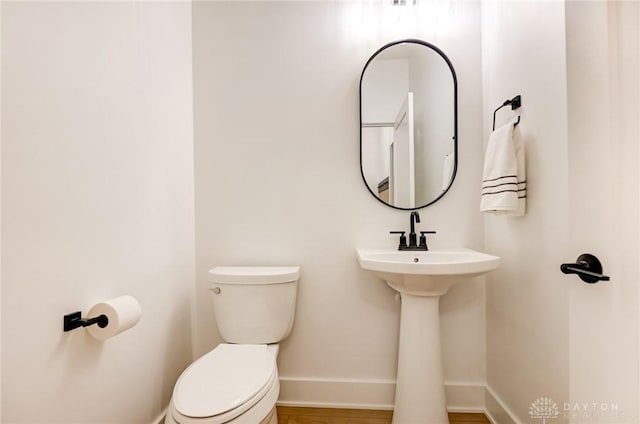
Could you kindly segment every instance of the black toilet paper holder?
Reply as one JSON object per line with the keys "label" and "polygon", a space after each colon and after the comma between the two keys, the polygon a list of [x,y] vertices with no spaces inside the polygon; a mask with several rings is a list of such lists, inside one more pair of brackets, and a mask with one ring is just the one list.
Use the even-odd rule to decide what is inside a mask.
{"label": "black toilet paper holder", "polygon": [[107,316],[103,314],[93,318],[83,319],[80,311],[64,315],[63,326],[64,332],[70,331],[80,327],[85,327],[97,324],[101,328],[105,328],[108,324],[109,321]]}

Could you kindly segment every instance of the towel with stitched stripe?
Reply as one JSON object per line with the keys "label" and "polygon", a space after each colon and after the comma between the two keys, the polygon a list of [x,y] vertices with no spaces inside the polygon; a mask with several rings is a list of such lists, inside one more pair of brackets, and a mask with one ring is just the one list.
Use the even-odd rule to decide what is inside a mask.
{"label": "towel with stitched stripe", "polygon": [[509,122],[496,130],[490,135],[486,151],[483,175],[480,210],[484,212],[514,216],[524,216],[526,208],[526,177],[524,147],[519,139],[514,138],[514,122]]}

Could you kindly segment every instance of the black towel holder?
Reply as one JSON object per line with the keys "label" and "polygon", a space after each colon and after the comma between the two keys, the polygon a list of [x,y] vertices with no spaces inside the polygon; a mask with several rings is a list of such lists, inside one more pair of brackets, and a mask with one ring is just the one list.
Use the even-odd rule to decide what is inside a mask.
{"label": "black towel holder", "polygon": [[[493,125],[492,130],[495,130],[495,128],[496,112],[502,108],[508,105],[511,105],[511,110],[513,110],[517,109],[521,107],[521,95],[518,95],[513,98],[509,100],[505,100],[501,106],[500,106],[496,109],[495,110],[493,114]],[[520,117],[518,114],[518,120],[514,123],[514,127],[518,125],[520,121]]]}

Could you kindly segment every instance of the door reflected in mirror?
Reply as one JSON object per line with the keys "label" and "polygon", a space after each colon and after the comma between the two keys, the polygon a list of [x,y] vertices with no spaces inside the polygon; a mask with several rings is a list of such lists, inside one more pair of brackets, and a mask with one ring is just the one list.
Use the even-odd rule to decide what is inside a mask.
{"label": "door reflected in mirror", "polygon": [[457,169],[457,81],[453,66],[444,53],[435,46],[420,40],[401,40],[382,47],[367,62],[363,70],[360,83],[361,165],[362,176],[370,192],[381,202],[398,209],[415,209],[424,207],[440,199],[452,185]]}

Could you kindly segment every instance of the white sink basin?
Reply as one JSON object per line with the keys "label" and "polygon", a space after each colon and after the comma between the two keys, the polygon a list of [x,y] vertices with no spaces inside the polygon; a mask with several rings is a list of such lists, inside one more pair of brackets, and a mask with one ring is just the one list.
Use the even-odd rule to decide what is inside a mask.
{"label": "white sink basin", "polygon": [[358,259],[363,269],[401,274],[428,275],[472,275],[485,273],[498,267],[501,258],[495,256],[464,248],[433,251],[401,251],[381,249],[357,249]]}
{"label": "white sink basin", "polygon": [[402,293],[425,296],[438,296],[444,294],[453,285],[460,282],[496,269],[501,261],[499,257],[464,248],[430,251],[402,251],[379,249],[357,249],[357,255],[359,263],[362,268],[373,272],[388,283],[393,288]]}

